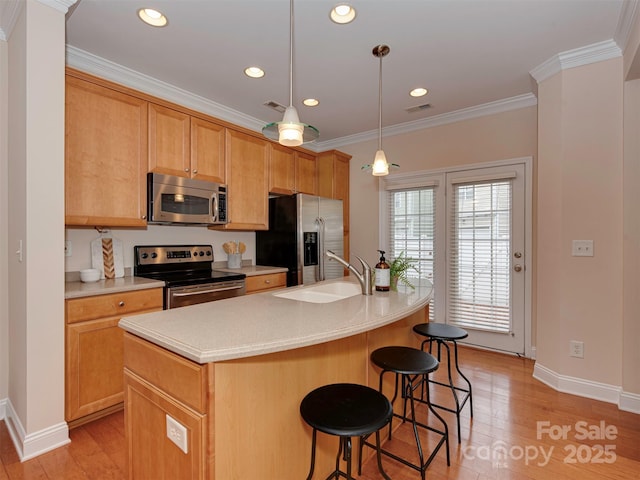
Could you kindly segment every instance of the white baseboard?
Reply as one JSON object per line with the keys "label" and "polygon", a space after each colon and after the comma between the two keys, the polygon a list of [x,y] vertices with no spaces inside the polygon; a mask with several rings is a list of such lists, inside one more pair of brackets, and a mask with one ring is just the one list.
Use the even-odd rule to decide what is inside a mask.
{"label": "white baseboard", "polygon": [[623,392],[621,387],[568,376],[559,374],[536,362],[534,368],[533,377],[544,383],[554,389],[561,392],[620,405],[621,396]]}
{"label": "white baseboard", "polygon": [[0,420],[2,420],[5,418],[6,414],[6,407],[7,399],[0,399]]}
{"label": "white baseboard", "polygon": [[619,405],[620,410],[626,411],[638,414],[640,414],[640,394],[636,394],[627,392],[622,392],[620,396]]}
{"label": "white baseboard", "polygon": [[9,399],[5,401],[5,422],[19,457],[21,461],[25,461],[54,449],[70,443],[68,427],[66,421],[27,435]]}

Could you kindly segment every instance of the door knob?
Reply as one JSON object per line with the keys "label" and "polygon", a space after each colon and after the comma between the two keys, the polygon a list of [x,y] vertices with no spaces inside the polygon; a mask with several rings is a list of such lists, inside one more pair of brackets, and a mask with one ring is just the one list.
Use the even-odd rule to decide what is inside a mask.
{"label": "door knob", "polygon": [[520,272],[522,270],[522,266],[518,264],[516,264],[515,266],[514,264],[514,269],[516,272]]}
{"label": "door knob", "polygon": [[514,257],[519,259],[520,258],[522,257],[522,253],[520,252],[515,252],[514,255]]}

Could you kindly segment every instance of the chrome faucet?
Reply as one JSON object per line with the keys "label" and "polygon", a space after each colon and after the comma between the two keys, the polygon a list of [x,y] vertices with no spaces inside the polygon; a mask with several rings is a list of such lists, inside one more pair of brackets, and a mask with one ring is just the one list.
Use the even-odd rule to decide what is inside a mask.
{"label": "chrome faucet", "polygon": [[359,260],[363,268],[363,273],[358,272],[356,268],[345,260],[328,249],[325,253],[328,258],[336,260],[356,276],[361,286],[363,295],[373,295],[372,286],[372,272],[371,267],[359,256],[353,255]]}

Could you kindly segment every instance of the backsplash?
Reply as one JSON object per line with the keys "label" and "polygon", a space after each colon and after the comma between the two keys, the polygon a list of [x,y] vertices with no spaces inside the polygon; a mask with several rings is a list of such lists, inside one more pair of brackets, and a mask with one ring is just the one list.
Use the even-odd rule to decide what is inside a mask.
{"label": "backsplash", "polygon": [[[231,241],[245,242],[246,251],[243,257],[243,264],[250,261],[252,265],[255,257],[255,232],[236,232],[214,231],[201,226],[196,227],[180,226],[149,225],[146,229],[111,229],[112,236],[121,240],[123,245],[125,270],[133,267],[133,246],[138,245],[169,245],[192,244],[204,244],[213,246],[215,262],[226,262],[227,257],[221,246],[226,242]],[[65,233],[65,241],[71,241],[71,256],[65,258],[65,272],[76,272],[82,269],[91,268],[91,252],[90,247],[91,241],[99,237],[100,233],[96,229],[90,228],[66,228]]]}

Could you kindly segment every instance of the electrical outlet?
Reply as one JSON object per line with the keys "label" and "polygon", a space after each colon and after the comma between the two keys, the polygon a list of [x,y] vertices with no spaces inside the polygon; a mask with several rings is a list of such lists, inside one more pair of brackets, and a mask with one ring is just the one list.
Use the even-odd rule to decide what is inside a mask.
{"label": "electrical outlet", "polygon": [[64,249],[64,251],[65,257],[69,257],[72,256],[72,242],[69,240],[65,240]]}
{"label": "electrical outlet", "polygon": [[580,358],[584,358],[584,342],[580,341],[571,340],[570,343],[570,355],[571,357]]}
{"label": "electrical outlet", "polygon": [[166,433],[167,437],[175,444],[186,454],[188,453],[187,431],[186,427],[182,425],[177,421],[167,414],[166,415]]}

